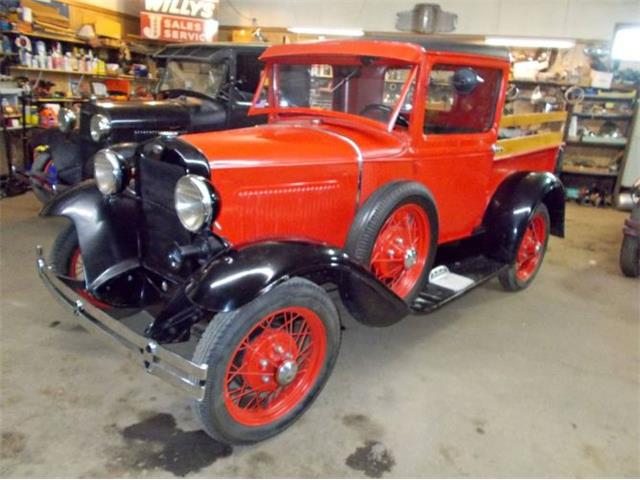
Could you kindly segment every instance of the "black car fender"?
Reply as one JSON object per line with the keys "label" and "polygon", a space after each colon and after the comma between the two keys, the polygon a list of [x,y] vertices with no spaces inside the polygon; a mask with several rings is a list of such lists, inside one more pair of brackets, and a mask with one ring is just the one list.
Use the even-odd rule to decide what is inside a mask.
{"label": "black car fender", "polygon": [[223,251],[191,277],[186,286],[186,295],[197,306],[213,312],[226,312],[234,310],[267,293],[275,286],[292,277],[304,277],[320,285],[329,283],[337,285],[341,296],[350,314],[363,323],[374,326],[384,326],[397,322],[409,313],[408,305],[378,280],[366,269],[341,250],[325,245],[301,241],[265,241]]}
{"label": "black car fender", "polygon": [[87,180],[67,190],[50,201],[39,214],[44,217],[57,216],[65,217],[72,221],[75,226],[83,259],[87,289],[93,291],[109,280],[123,273],[139,267],[137,236],[137,230],[130,225],[139,225],[139,208],[135,199],[122,195],[110,197],[102,195],[97,188],[94,180]]}
{"label": "black car fender", "polygon": [[565,198],[564,187],[559,179],[553,174],[546,172],[519,172],[509,176],[500,184],[490,202],[484,215],[483,224],[485,231],[485,248],[488,255],[498,260],[510,263],[515,259],[518,246],[528,223],[535,210],[540,203],[544,203],[549,211],[550,219],[550,234],[564,238]]}

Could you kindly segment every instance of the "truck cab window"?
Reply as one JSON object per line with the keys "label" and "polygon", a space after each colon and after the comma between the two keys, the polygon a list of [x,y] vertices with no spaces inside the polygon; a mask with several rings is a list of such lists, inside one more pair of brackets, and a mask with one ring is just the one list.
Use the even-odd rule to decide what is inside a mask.
{"label": "truck cab window", "polygon": [[490,129],[494,119],[501,82],[502,71],[496,69],[455,65],[436,64],[431,71],[428,86],[424,126],[424,133],[429,134],[448,134],[481,133]]}

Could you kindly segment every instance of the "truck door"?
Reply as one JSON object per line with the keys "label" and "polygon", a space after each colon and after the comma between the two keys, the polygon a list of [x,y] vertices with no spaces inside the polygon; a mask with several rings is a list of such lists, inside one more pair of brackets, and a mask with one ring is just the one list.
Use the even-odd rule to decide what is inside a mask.
{"label": "truck door", "polygon": [[497,137],[499,115],[497,111],[503,82],[503,70],[499,65],[493,66],[468,61],[448,59],[440,64],[436,59],[427,73],[427,87],[423,126],[416,150],[418,157],[418,175],[435,196],[440,222],[440,243],[468,236],[481,222],[486,200],[487,191]]}

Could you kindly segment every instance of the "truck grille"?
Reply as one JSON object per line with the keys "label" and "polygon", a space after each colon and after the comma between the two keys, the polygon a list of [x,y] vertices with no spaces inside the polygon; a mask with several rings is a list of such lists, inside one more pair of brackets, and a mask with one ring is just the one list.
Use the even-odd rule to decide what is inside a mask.
{"label": "truck grille", "polygon": [[189,272],[176,272],[171,270],[167,260],[167,255],[177,244],[184,245],[192,242],[192,234],[182,227],[174,208],[174,190],[176,183],[186,172],[182,167],[173,164],[141,157],[138,164],[137,189],[142,200],[143,218],[143,226],[141,238],[141,247],[143,264],[153,270],[163,273],[178,274],[185,274]]}

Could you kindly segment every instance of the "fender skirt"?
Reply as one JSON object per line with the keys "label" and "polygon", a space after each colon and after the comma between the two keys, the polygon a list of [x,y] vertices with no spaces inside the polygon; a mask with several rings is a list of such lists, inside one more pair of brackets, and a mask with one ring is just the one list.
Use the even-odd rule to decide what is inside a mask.
{"label": "fender skirt", "polygon": [[408,305],[379,281],[367,270],[341,250],[324,245],[299,241],[266,241],[228,250],[215,258],[191,278],[186,287],[187,297],[194,303],[204,309],[215,312],[226,312],[237,309],[290,278],[297,276],[306,278],[318,284],[333,283],[338,285],[341,297],[350,314],[360,322],[374,326],[385,326],[397,322],[410,312]]}
{"label": "fender skirt", "polygon": [[521,172],[509,176],[500,184],[487,209],[483,222],[486,233],[486,241],[485,248],[489,256],[498,260],[510,263],[514,261],[521,238],[534,211],[540,203],[544,203],[549,211],[551,225],[550,232],[554,235],[564,238],[565,197],[564,188],[560,180],[554,175],[548,172],[540,173],[531,173]]}
{"label": "fender skirt", "polygon": [[87,287],[92,292],[107,281],[127,271],[137,268],[140,264],[138,259],[137,230],[131,225],[138,225],[139,209],[135,200],[122,195],[107,198],[99,192],[93,180],[89,180],[79,184],[57,196],[44,207],[40,214],[42,217],[57,216],[66,217],[74,223],[78,237],[80,249],[83,257]]}

